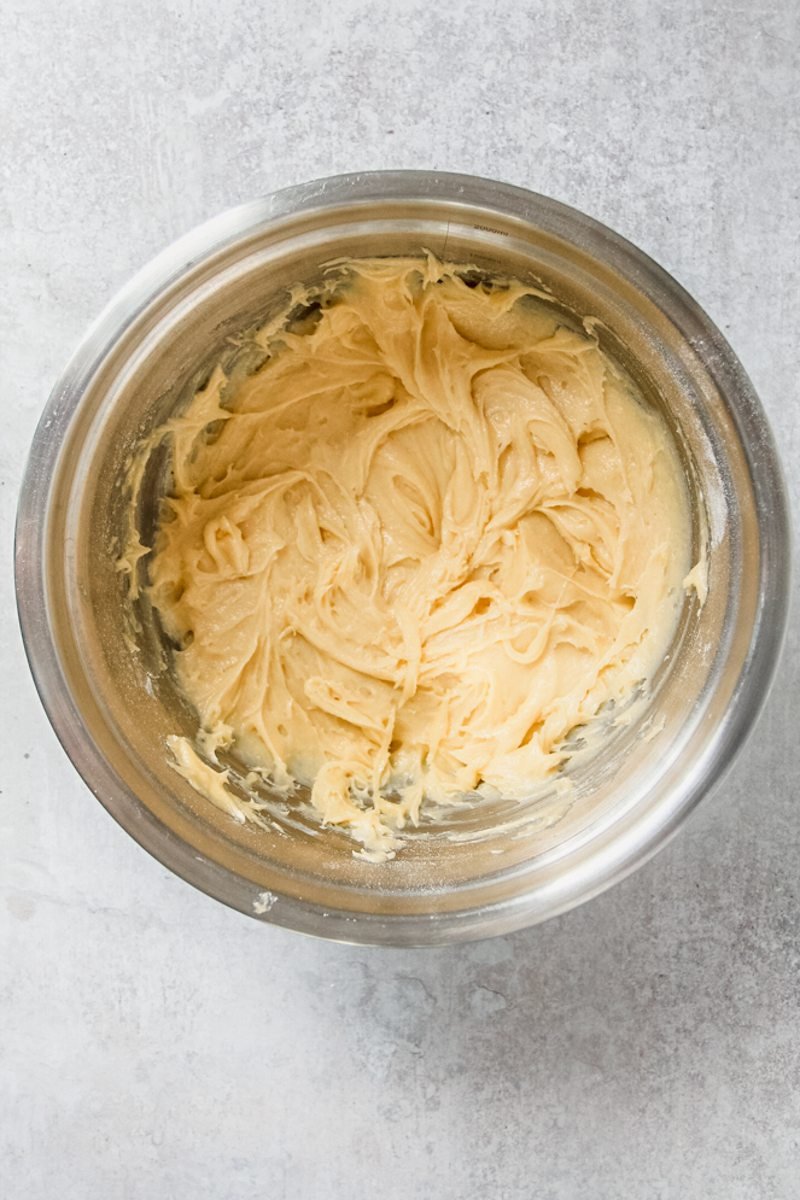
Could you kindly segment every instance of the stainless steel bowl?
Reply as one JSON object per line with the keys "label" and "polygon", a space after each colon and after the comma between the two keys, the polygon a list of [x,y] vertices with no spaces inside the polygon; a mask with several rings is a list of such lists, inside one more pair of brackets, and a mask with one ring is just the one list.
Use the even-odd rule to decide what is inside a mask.
{"label": "stainless steel bowl", "polygon": [[[291,188],[226,213],[179,240],[135,277],[92,326],[48,402],[35,436],[20,501],[17,531],[17,593],[25,645],[43,704],[68,755],[95,795],[138,842],[184,879],[240,911],[316,935],[366,943],[435,944],[505,932],[544,919],[599,893],[653,855],[729,765],[765,697],[782,640],[787,606],[789,541],[786,501],[772,437],[752,386],[720,332],[678,284],[640,251],[598,223],[552,200],[507,185],[458,175],[395,172],[337,177]],[[191,394],[234,333],[262,321],[294,282],[313,280],[323,262],[337,257],[417,253],[424,250],[545,285],[565,311],[596,318],[601,343],[636,379],[648,402],[662,408],[681,453],[692,499],[695,551],[708,541],[709,595],[704,606],[688,595],[673,646],[648,703],[635,722],[617,727],[599,756],[575,771],[573,800],[516,807],[501,801],[455,814],[445,829],[420,828],[396,861],[377,866],[354,859],[349,838],[290,815],[272,831],[239,827],[195,794],[169,766],[164,736],[194,730],[194,716],[179,696],[145,607],[138,638],[125,632],[125,585],[114,564],[128,509],[123,469],[133,446]],[[151,526],[162,478],[155,465],[138,518]]]}

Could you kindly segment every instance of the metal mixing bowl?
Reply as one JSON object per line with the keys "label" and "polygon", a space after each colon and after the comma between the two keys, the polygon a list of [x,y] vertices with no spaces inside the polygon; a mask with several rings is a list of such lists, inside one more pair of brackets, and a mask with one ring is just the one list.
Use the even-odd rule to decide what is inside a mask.
{"label": "metal mixing bowl", "polygon": [[[593,220],[552,200],[503,184],[458,175],[395,172],[337,177],[289,189],[225,213],[178,241],[136,276],[91,328],[49,400],[35,436],[19,505],[16,564],[19,611],[29,660],[45,708],[71,760],[99,800],[137,841],[181,877],[240,911],[317,935],[366,943],[435,944],[509,931],[568,909],[625,876],[661,847],[731,762],[764,698],[781,645],[787,606],[789,541],[786,502],[772,438],[753,388],[720,332],[676,282],[637,249]],[[392,862],[376,866],[354,859],[352,840],[291,813],[269,830],[238,826],[197,795],[169,766],[164,737],[171,732],[194,733],[196,718],[177,692],[153,621],[140,605],[141,635],[132,639],[124,621],[126,584],[114,564],[129,509],[123,474],[133,446],[184,401],[230,345],[230,336],[261,322],[296,282],[314,280],[323,262],[339,257],[419,253],[423,250],[546,286],[566,313],[594,317],[601,344],[633,375],[647,402],[661,408],[678,444],[691,496],[696,555],[707,539],[710,590],[704,606],[688,593],[670,654],[637,720],[614,726],[601,753],[574,771],[570,798],[517,806],[501,800],[454,813],[444,827],[412,830],[407,848]],[[153,466],[138,519],[152,528],[164,463]]]}

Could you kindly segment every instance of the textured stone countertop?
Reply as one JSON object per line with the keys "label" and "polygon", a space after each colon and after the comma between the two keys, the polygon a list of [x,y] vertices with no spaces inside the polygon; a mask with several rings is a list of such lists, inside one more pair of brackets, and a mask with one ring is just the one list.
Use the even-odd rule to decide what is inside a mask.
{"label": "textured stone countertop", "polygon": [[796,313],[800,278],[800,21],[795,0],[657,2],[478,0],[460,4],[337,2],[9,0],[0,48],[3,113],[0,346],[5,424],[0,446],[2,545],[0,649],[0,1193],[9,1200],[322,1198],[552,1200],[659,1197],[759,1200],[797,1196],[800,1129],[798,627],[795,613],[777,682],[755,733],[725,783],[654,862],[598,900],[544,926],[493,941],[435,951],[378,951],[320,943],[248,920],[189,888],[141,851],[90,796],[56,743],[29,679],[14,613],[10,550],[17,494],[29,440],[49,390],[88,322],[134,270],[176,235],[226,206],[287,184],[344,170],[421,166],[489,175],[546,192],[595,215],[637,243],[677,276],[722,327],[754,379],[778,436],[795,506],[800,492],[800,355]]}

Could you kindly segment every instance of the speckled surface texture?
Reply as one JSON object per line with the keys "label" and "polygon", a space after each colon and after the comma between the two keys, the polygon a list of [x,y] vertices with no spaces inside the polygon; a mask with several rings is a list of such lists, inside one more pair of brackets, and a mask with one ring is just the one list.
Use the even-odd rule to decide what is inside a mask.
{"label": "speckled surface texture", "polygon": [[769,1198],[797,1196],[800,1145],[800,1035],[797,712],[800,689],[796,616],[773,694],[756,732],[725,784],[658,859],[604,897],[543,927],[492,942],[436,951],[373,951],[319,943],[247,920],[188,888],[140,850],[91,797],[57,746],[29,681],[13,610],[10,563],[13,518],[26,449],[49,389],[88,322],[135,268],[181,231],[234,202],[323,173],[381,167],[436,167],[495,176],[558,196],[609,223],[653,255],[688,287],[723,328],[751,373],[780,438],[795,506],[800,485],[800,367],[796,314],[800,269],[799,10],[794,0],[638,2],[492,0],[439,6],[423,3],[90,2],[10,1],[0,44],[3,111],[0,350],[6,420],[0,446],[2,796],[0,800],[0,1194],[12,1200],[349,1197],[566,1200],[589,1197]]}

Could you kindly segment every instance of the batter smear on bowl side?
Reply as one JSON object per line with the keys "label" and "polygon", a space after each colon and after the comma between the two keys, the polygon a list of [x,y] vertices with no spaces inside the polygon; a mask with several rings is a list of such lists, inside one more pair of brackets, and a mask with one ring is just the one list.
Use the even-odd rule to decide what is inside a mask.
{"label": "batter smear on bowl side", "polygon": [[[610,700],[621,701],[651,676],[669,646],[689,565],[689,514],[681,467],[667,429],[586,330],[570,327],[536,290],[515,282],[487,284],[476,271],[428,258],[361,260],[335,264],[310,316],[297,321],[297,294],[285,314],[255,336],[268,356],[258,371],[236,382],[220,369],[160,435],[169,437],[172,481],[149,566],[149,594],[176,649],[176,679],[199,715],[203,753],[228,745],[282,786],[304,782],[322,822],[348,829],[369,858],[390,857],[428,802],[453,803],[479,788],[522,799],[535,783],[556,774],[569,755],[564,740]],[[225,808],[225,772],[214,771],[185,738],[170,738],[177,769]]]}

